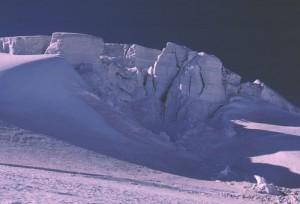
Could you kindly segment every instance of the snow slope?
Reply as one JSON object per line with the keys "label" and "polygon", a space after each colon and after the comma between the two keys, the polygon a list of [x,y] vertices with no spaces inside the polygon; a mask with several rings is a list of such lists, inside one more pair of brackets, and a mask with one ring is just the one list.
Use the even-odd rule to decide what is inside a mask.
{"label": "snow slope", "polygon": [[[132,130],[117,130],[112,123],[122,119],[117,118],[111,110],[99,101],[98,97],[92,94],[89,89],[72,67],[65,62],[62,58],[52,55],[28,56],[14,56],[1,53],[0,58],[1,62],[0,85],[0,118],[4,121],[11,123],[23,128],[59,138],[79,146],[122,159],[156,168],[170,171],[175,173],[184,174],[188,172],[191,176],[199,176],[197,169],[197,161],[192,157],[178,152],[175,147],[154,138],[140,136],[137,138],[136,134],[131,134]],[[122,124],[122,121],[116,125]],[[103,116],[107,117],[106,121]]]}
{"label": "snow slope", "polygon": [[85,88],[81,80],[73,70],[71,66],[65,63],[63,59],[55,56],[14,56],[1,54],[1,80],[0,84],[1,94],[0,98],[1,110],[1,115],[4,119],[27,129],[32,129],[38,132],[44,132],[56,135],[60,133],[65,135],[69,135],[70,139],[76,140],[76,135],[91,132],[101,131],[112,137],[118,134],[115,130],[105,123],[102,117],[96,114],[94,110],[84,104],[83,99],[80,98],[80,94],[84,94]]}

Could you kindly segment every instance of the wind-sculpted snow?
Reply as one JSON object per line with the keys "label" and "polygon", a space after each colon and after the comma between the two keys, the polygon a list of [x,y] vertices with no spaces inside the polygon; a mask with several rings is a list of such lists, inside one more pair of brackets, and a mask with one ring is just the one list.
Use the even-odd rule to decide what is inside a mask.
{"label": "wind-sculpted snow", "polygon": [[[290,150],[288,141],[283,149],[277,146],[270,148],[267,136],[264,141],[266,146],[260,145],[258,149],[248,147],[239,140],[253,142],[253,138],[263,134],[256,132],[252,139],[249,135],[254,134],[250,130],[239,126],[233,121],[243,121],[244,117],[255,124],[262,121],[267,124],[282,126],[285,121],[293,122],[292,126],[298,135],[300,117],[298,109],[265,84],[259,81],[241,83],[242,77],[226,68],[218,57],[202,52],[194,51],[186,47],[169,42],[164,49],[160,50],[148,48],[138,45],[106,43],[100,38],[85,34],[67,33],[55,33],[50,37],[37,36],[0,38],[0,52],[9,53],[0,55],[0,119],[30,130],[57,137],[90,150],[149,167],[186,176],[209,179],[216,178],[222,174],[222,179],[232,179],[241,180],[252,177],[257,171],[270,180],[282,185],[297,186],[292,180],[297,181],[299,172],[291,172],[275,167],[254,165],[249,161],[250,157],[260,158],[261,154],[272,154],[277,151],[296,151],[300,149],[298,139]],[[264,168],[275,169],[285,180],[269,177]],[[230,169],[230,178],[222,173],[225,169]],[[273,134],[289,135],[289,132],[274,132]],[[247,152],[242,152],[243,145],[247,147]],[[223,157],[222,151],[227,152]],[[242,169],[243,165],[249,169]],[[297,154],[294,158],[299,158]]]}

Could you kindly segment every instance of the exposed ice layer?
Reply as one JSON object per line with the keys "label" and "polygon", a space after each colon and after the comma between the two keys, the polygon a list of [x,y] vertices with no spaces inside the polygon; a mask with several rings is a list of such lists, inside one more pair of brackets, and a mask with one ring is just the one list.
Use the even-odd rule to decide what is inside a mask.
{"label": "exposed ice layer", "polygon": [[291,112],[297,112],[298,110],[297,108],[288,101],[275,91],[271,89],[271,88],[264,84],[263,83],[263,88],[261,94],[261,98],[265,101],[266,101],[283,109],[287,110]]}
{"label": "exposed ice layer", "polygon": [[[105,44],[103,53],[100,64],[83,64],[78,68],[79,72],[101,98],[119,109],[130,113],[146,127],[160,127],[171,130],[173,126],[179,125],[181,129],[186,129],[192,124],[204,119],[208,116],[219,106],[226,101],[226,94],[224,80],[223,66],[220,60],[214,56],[202,53],[200,54],[182,46],[177,45],[173,43],[167,43],[166,48],[162,51],[146,48],[138,45],[112,44]],[[238,86],[237,80],[231,84]]]}
{"label": "exposed ice layer", "polygon": [[298,112],[299,110],[298,108],[293,105],[279,94],[276,92],[259,80],[255,80],[253,83],[248,82],[241,84],[239,91],[239,95],[240,95],[253,98],[253,99],[265,101],[282,109],[286,110],[290,112]]}
{"label": "exposed ice layer", "polygon": [[105,43],[103,55],[101,56],[102,62],[106,64],[110,62],[118,63],[120,66],[137,67],[144,69],[148,69],[155,61],[157,57],[161,52],[160,50],[153,49],[144,47],[136,44],[130,45],[126,44],[106,43]]}
{"label": "exposed ice layer", "polygon": [[138,87],[142,87],[138,82],[138,70],[133,68],[125,68],[127,67],[119,68],[116,64],[112,63],[107,66],[103,64],[83,64],[77,69],[80,74],[84,79],[93,89],[97,95],[101,96],[102,100],[116,107],[120,106],[123,103],[127,103],[131,101],[135,98],[134,94],[138,91]]}
{"label": "exposed ice layer", "polygon": [[50,42],[51,37],[49,36],[17,36],[13,37],[4,37],[0,38],[0,52],[5,53],[20,55],[28,55],[43,54],[48,46]]}
{"label": "exposed ice layer", "polygon": [[[241,83],[241,77],[225,68],[222,63],[217,57],[201,52],[196,52],[186,47],[169,42],[162,51],[133,44],[134,45],[111,43],[104,43],[102,39],[90,35],[73,33],[53,33],[50,44],[45,53],[50,54],[59,54],[72,64],[94,91],[101,99],[115,108],[129,115],[151,130],[161,131],[171,135],[178,134],[192,127],[198,126],[214,115],[220,107],[230,102],[230,98],[238,96],[264,101],[289,111],[296,111],[295,107],[274,91],[259,81],[253,82]],[[0,51],[12,54],[34,54],[43,53],[49,41],[49,36],[22,37],[0,38]]]}
{"label": "exposed ice layer", "polygon": [[211,55],[202,53],[200,54],[182,46],[177,45],[173,43],[167,43],[166,47],[158,57],[154,65],[149,69],[146,88],[149,95],[153,95],[159,100],[161,108],[160,114],[166,129],[171,130],[177,127],[176,130],[180,129],[185,130],[202,121],[207,117],[219,106],[226,101],[226,96],[223,81],[223,66],[219,59]]}
{"label": "exposed ice layer", "polygon": [[153,49],[144,47],[136,44],[132,44],[128,49],[126,53],[126,59],[128,59],[132,65],[133,65],[140,68],[146,69],[150,67],[156,59],[157,57],[161,52],[160,50]]}
{"label": "exposed ice layer", "polygon": [[52,38],[50,44],[45,53],[48,54],[59,54],[63,56],[69,62],[74,65],[78,65],[82,63],[94,63],[99,60],[99,56],[103,53],[104,47],[104,43],[102,39],[97,37],[85,34],[71,33],[62,33],[58,32],[52,34]]}
{"label": "exposed ice layer", "polygon": [[254,99],[255,98],[260,98],[261,92],[263,87],[259,84],[250,82],[245,82],[240,85],[238,94],[245,97],[250,97]]}
{"label": "exposed ice layer", "polygon": [[166,47],[161,51],[146,48],[138,45],[116,44],[105,44],[103,53],[100,64],[84,64],[78,69],[80,74],[102,99],[113,106],[117,109],[130,115],[138,121],[144,126],[154,131],[164,131],[168,134],[173,135],[178,135],[192,127],[198,126],[203,123],[216,112],[218,108],[229,102],[229,98],[236,96],[249,97],[253,100],[264,100],[289,110],[293,110],[293,107],[281,97],[271,93],[266,86],[262,87],[260,83],[248,83],[240,84],[241,77],[237,74],[223,67],[222,63],[217,57],[202,52],[198,53],[187,48],[173,43],[167,43]]}
{"label": "exposed ice layer", "polygon": [[100,63],[86,63],[81,65],[77,69],[81,75],[97,94],[101,95],[102,99],[108,102],[108,103],[117,107],[124,103],[127,103],[131,101],[136,100],[140,97],[145,96],[144,81],[148,67],[155,62],[155,60],[160,51],[153,49],[143,47],[139,45],[132,45],[122,44],[106,43],[104,47],[104,51],[100,58]]}
{"label": "exposed ice layer", "polygon": [[233,96],[238,94],[238,91],[240,86],[241,80],[241,76],[225,68],[223,69],[224,81],[224,82],[226,94],[228,97]]}
{"label": "exposed ice layer", "polygon": [[110,43],[105,43],[104,45],[104,49],[103,56],[112,57],[116,57],[123,58],[126,54],[126,52],[130,46],[131,45],[126,44]]}
{"label": "exposed ice layer", "polygon": [[150,71],[154,81],[153,88],[156,95],[163,101],[167,100],[170,89],[176,89],[172,91],[184,96],[188,96],[193,98],[216,102],[223,101],[225,98],[225,94],[222,82],[222,64],[216,57],[209,55],[199,55],[198,53],[194,52],[187,48],[169,42],[161,54],[153,67],[153,71]]}

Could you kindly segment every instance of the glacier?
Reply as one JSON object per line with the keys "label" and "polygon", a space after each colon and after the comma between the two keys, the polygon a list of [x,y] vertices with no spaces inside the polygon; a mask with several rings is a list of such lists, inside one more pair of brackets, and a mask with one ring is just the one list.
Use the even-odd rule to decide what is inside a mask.
{"label": "glacier", "polygon": [[[170,42],[161,50],[154,49],[135,44],[106,43],[102,38],[86,34],[57,32],[49,36],[21,36],[0,38],[0,120],[26,130],[49,136],[94,152],[161,171],[198,179],[209,180],[221,179],[227,181],[255,181],[254,175],[258,175],[277,185],[291,187],[300,187],[300,165],[298,161],[300,157],[300,109],[258,79],[253,82],[242,82],[242,77],[226,68],[219,58],[202,51],[194,51],[186,47]],[[230,174],[224,174],[224,169],[230,169]]]}

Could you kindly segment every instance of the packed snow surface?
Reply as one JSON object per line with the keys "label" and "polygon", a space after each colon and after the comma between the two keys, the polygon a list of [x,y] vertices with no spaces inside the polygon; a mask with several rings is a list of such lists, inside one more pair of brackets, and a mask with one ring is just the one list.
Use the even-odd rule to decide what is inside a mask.
{"label": "packed snow surface", "polygon": [[181,203],[204,204],[220,203],[224,204],[245,203],[249,204],[262,203],[286,203],[298,200],[299,191],[280,188],[280,195],[278,196],[258,193],[256,189],[264,185],[269,185],[264,183],[257,186],[244,182],[220,182],[192,179],[149,169],[145,167],[122,161],[57,140],[45,135],[32,132],[1,122],[0,127],[1,138],[0,147],[0,180],[0,203],[7,203],[97,203],[102,204],[113,203]]}
{"label": "packed snow surface", "polygon": [[[0,120],[4,122],[1,128],[1,170],[8,175],[4,180],[9,183],[11,178],[23,177],[19,169],[27,167],[28,174],[32,171],[43,176],[41,165],[48,169],[69,170],[69,172],[55,171],[49,175],[49,179],[57,177],[74,189],[77,184],[60,174],[65,173],[80,172],[129,177],[133,175],[139,175],[139,179],[149,179],[150,175],[158,181],[169,182],[160,177],[153,176],[149,167],[162,173],[166,172],[178,175],[178,180],[188,187],[190,181],[184,182],[185,177],[207,180],[240,181],[255,182],[255,178],[263,178],[268,182],[276,185],[296,188],[300,188],[300,110],[261,81],[241,83],[241,76],[228,70],[217,57],[203,52],[197,52],[185,47],[169,42],[162,51],[137,45],[106,43],[100,38],[84,34],[68,33],[55,33],[51,36],[24,36],[0,38],[0,97]],[[187,203],[197,203],[194,196],[186,194],[180,196],[170,189],[166,189],[165,202],[153,199],[159,190],[148,184],[140,191],[132,190],[131,184],[107,184],[103,181],[99,182],[111,190],[116,199],[126,195],[119,192],[122,185],[123,189],[131,188],[130,195],[137,198],[141,192],[148,193],[147,203],[167,203],[173,199]],[[86,174],[78,174],[78,182],[98,184],[86,178],[81,178]],[[135,164],[143,166],[142,175],[137,174]],[[217,203],[222,201],[213,199],[206,202],[203,196],[203,203]],[[72,200],[72,192],[62,196]],[[107,202],[104,197],[101,201],[91,200],[91,202]],[[25,182],[34,182],[35,177],[30,179]],[[91,186],[80,193],[90,191]],[[213,185],[204,182],[198,185]],[[98,197],[102,192],[90,196]],[[123,203],[135,203],[128,200]],[[131,169],[126,173],[125,167]],[[116,162],[121,169],[115,167]],[[221,182],[222,188],[226,185]],[[54,190],[46,189],[45,192]]]}

